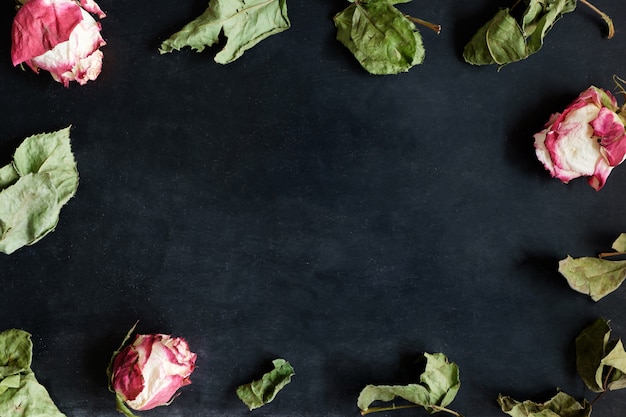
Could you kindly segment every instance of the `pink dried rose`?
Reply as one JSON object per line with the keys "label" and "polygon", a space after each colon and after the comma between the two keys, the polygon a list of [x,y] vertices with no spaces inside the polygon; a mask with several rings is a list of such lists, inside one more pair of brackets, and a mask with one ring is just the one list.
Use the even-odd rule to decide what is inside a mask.
{"label": "pink dried rose", "polygon": [[537,158],[554,177],[566,183],[575,178],[588,176],[588,182],[595,190],[599,190],[604,186],[611,170],[626,159],[626,136],[623,116],[615,98],[610,92],[591,86],[579,95],[579,97],[562,112],[552,115],[544,130],[534,135]]}
{"label": "pink dried rose", "polygon": [[132,343],[123,347],[114,354],[109,370],[110,384],[111,390],[115,392],[117,398],[118,410],[129,416],[133,415],[127,407],[140,411],[149,410],[158,406],[167,405],[172,401],[179,388],[191,384],[190,377],[195,367],[196,354],[190,351],[187,342],[182,338],[174,338],[168,335],[160,334],[149,334],[145,335],[137,335]]}
{"label": "pink dried rose", "polygon": [[25,63],[36,73],[40,68],[49,71],[54,79],[67,87],[71,80],[83,85],[90,80],[95,80],[101,72],[103,53],[98,49],[106,43],[100,34],[101,26],[89,13],[94,14],[103,19],[106,15],[93,0],[20,0],[23,4],[19,9],[14,19],[12,29],[12,61],[14,66]]}

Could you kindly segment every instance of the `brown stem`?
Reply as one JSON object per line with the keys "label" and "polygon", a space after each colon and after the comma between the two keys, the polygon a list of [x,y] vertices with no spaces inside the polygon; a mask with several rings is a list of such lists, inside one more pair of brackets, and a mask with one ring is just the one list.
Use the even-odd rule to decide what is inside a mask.
{"label": "brown stem", "polygon": [[621,256],[626,255],[626,252],[605,252],[598,254],[598,257],[602,259],[607,258],[609,258],[615,256]]}
{"label": "brown stem", "polygon": [[437,411],[441,411],[446,412],[458,417],[463,417],[460,413],[444,407],[433,405],[430,406],[430,407]]}
{"label": "brown stem", "polygon": [[404,16],[411,21],[426,27],[432,30],[437,34],[440,34],[441,30],[441,25],[435,24],[432,23],[421,19],[410,16],[405,14]]}
{"label": "brown stem", "polygon": [[361,415],[365,415],[376,412],[389,411],[391,411],[399,409],[403,409],[419,407],[417,404],[410,404],[412,405],[407,405],[397,406],[393,405],[389,407],[380,407],[368,408],[364,410],[361,410]]}
{"label": "brown stem", "polygon": [[591,406],[601,398],[607,392],[608,386],[608,381],[610,377],[611,374],[615,368],[611,366],[603,382],[603,391],[598,394],[589,404]]}
{"label": "brown stem", "polygon": [[[420,405],[416,404],[411,404],[409,405],[404,405],[398,406],[394,405],[387,407],[380,407],[368,408],[360,412],[363,416],[374,412],[391,411],[401,409],[406,409],[410,408],[421,407]],[[454,411],[447,408],[435,405],[427,406],[437,411],[441,411],[449,413],[457,417],[463,417],[459,412]]]}
{"label": "brown stem", "polygon": [[606,392],[607,391],[602,391],[588,404],[591,406],[593,406]]}
{"label": "brown stem", "polygon": [[615,32],[613,23],[610,17],[592,4],[587,0],[581,0],[579,1],[587,6],[596,13],[604,20],[608,27],[608,32],[607,39],[611,39],[614,35]]}

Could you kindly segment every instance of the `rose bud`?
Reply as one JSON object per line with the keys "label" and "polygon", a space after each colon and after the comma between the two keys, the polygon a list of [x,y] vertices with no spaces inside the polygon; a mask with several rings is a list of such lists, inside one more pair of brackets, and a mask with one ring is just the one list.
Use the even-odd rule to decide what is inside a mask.
{"label": "rose bud", "polygon": [[14,66],[25,63],[37,74],[40,68],[49,71],[54,79],[68,87],[70,81],[76,81],[83,86],[88,80],[95,80],[101,72],[103,53],[98,49],[106,43],[100,35],[101,26],[89,13],[93,13],[102,19],[106,15],[93,0],[80,0],[80,2],[72,0],[21,0],[23,4],[19,9],[14,19],[12,29],[12,61]]}
{"label": "rose bud", "polygon": [[621,163],[626,158],[626,139],[624,123],[614,96],[609,92],[592,86],[580,94],[580,96],[562,112],[552,115],[544,130],[534,135],[536,155],[553,177],[559,178],[564,184],[577,177],[588,177],[588,183],[596,190],[600,190],[604,185],[612,169]]}
{"label": "rose bud", "polygon": [[148,335],[137,335],[133,343],[122,348],[114,354],[110,368],[110,387],[116,394],[118,401],[118,409],[128,415],[132,415],[124,405],[139,411],[148,410],[158,406],[167,405],[172,401],[178,389],[191,383],[189,378],[195,367],[196,354],[190,351],[187,343],[184,339],[162,334],[150,334]]}

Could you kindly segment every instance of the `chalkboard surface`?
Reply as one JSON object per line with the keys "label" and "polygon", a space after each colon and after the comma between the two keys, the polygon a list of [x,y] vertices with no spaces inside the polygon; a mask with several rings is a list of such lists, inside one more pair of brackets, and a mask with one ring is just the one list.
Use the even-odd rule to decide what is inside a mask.
{"label": "chalkboard surface", "polygon": [[[561,389],[580,400],[593,398],[575,371],[574,337],[597,317],[610,318],[615,337],[626,336],[626,287],[598,302],[571,290],[556,268],[565,256],[592,256],[607,249],[626,226],[626,165],[616,168],[598,193],[581,178],[566,185],[551,177],[534,155],[533,134],[591,84],[613,91],[613,74],[626,76],[626,4],[602,0],[594,3],[614,18],[617,35],[608,41],[603,21],[583,4],[556,24],[539,53],[505,68],[468,66],[462,59],[463,45],[506,1],[417,0],[397,6],[404,12],[443,25],[441,35],[421,28],[427,52],[424,63],[396,76],[370,76],[336,38],[332,17],[350,3],[322,0],[288,2],[291,28],[258,44],[233,63],[221,66],[212,60],[219,47],[159,55],[159,43],[207,8],[206,0],[103,1],[104,72],[95,82],[63,88],[48,75],[12,67],[10,57],[11,0],[3,3],[0,21],[0,102],[2,109],[0,164],[7,164],[23,137],[69,126],[81,181],[75,197],[63,208],[57,229],[36,244],[0,257],[0,329],[21,328],[34,335],[33,370],[67,417],[116,417],[113,395],[108,392],[105,370],[111,355],[135,320],[140,333],[165,333],[185,337],[199,358],[192,382],[171,405],[141,414],[158,417],[246,416],[250,413],[235,395],[235,388],[270,370],[272,358],[286,358],[297,374],[272,403],[252,413],[259,416],[357,416],[357,394],[367,384],[405,384],[418,379],[413,363],[424,352],[442,352],[461,369],[461,389],[451,407],[467,416],[503,416],[496,402],[498,393],[543,402]],[[626,393],[615,390],[594,405],[594,414],[606,417],[624,416]],[[428,414],[422,409],[382,413],[399,417]]]}

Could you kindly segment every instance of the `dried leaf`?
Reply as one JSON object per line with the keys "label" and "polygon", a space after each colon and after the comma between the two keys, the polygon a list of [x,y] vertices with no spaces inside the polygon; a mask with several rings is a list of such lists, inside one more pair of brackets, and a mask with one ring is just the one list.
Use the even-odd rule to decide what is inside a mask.
{"label": "dried leaf", "polygon": [[18,329],[11,329],[0,332],[0,379],[6,378],[13,375],[28,372],[30,368],[32,359],[32,341],[28,333]]}
{"label": "dried leaf", "polygon": [[78,174],[70,143],[70,126],[66,128],[52,133],[37,134],[26,138],[17,149],[14,155],[14,166],[17,172],[21,177],[30,174],[48,174],[59,196],[59,204],[63,205],[74,195],[78,186]]}
{"label": "dried leaf", "polygon": [[291,377],[295,374],[293,369],[289,363],[283,359],[276,359],[272,362],[275,369],[263,375],[261,379],[239,386],[236,391],[238,396],[248,407],[251,410],[258,408],[272,401],[280,390],[291,381]]}
{"label": "dried leaf", "polygon": [[370,73],[380,75],[395,74],[408,71],[410,68],[423,62],[425,54],[421,36],[414,23],[393,6],[400,1],[388,0],[361,0],[352,4],[333,17],[337,31],[337,39],[349,49],[363,67]]}
{"label": "dried leaf", "polygon": [[576,0],[523,0],[519,3],[526,6],[525,10],[519,19],[515,19],[508,8],[499,10],[494,17],[478,30],[465,47],[463,55],[466,62],[475,65],[483,65],[494,64],[503,65],[521,60],[538,51],[543,46],[544,38],[555,23],[559,19],[565,14],[573,11],[576,6]]}
{"label": "dried leaf", "polygon": [[0,251],[10,254],[21,247],[35,243],[55,228],[57,224],[61,207],[58,202],[58,195],[48,175],[42,175],[29,174],[20,178],[16,183],[0,192]]}
{"label": "dried leaf", "polygon": [[211,0],[205,12],[162,43],[159,49],[161,54],[171,52],[187,46],[198,52],[202,51],[218,42],[220,33],[227,37],[227,41],[223,49],[214,58],[217,63],[226,64],[231,62],[242,56],[244,52],[268,37],[283,31],[291,27],[287,12],[286,0]]}
{"label": "dried leaf", "polygon": [[15,169],[12,163],[0,168],[0,190],[5,188],[15,183],[19,179],[19,175]]}
{"label": "dried leaf", "polygon": [[498,395],[497,401],[503,412],[513,417],[589,417],[592,410],[590,404],[585,400],[581,403],[576,400],[564,392],[559,392],[549,400],[544,403],[537,403],[530,401],[519,402],[507,396]]}
{"label": "dried leaf", "polygon": [[611,328],[606,320],[600,318],[583,330],[576,339],[576,364],[578,372],[586,386],[594,392],[602,392],[608,389],[614,390],[626,387],[626,355],[621,340],[610,340]]}
{"label": "dried leaf", "polygon": [[567,280],[571,288],[581,293],[589,295],[595,301],[597,301],[614,291],[620,286],[626,277],[626,261],[612,261],[604,259],[589,257],[574,258],[569,256],[559,262],[559,271]]}
{"label": "dried leaf", "polygon": [[531,0],[524,15],[522,29],[527,39],[527,54],[530,55],[538,51],[543,45],[544,38],[548,32],[559,19],[565,14],[574,11],[576,7],[576,0]]}
{"label": "dried leaf", "polygon": [[626,233],[621,233],[618,238],[613,242],[612,247],[615,251],[620,252],[626,252]]}
{"label": "dried leaf", "polygon": [[61,413],[53,402],[45,388],[37,381],[34,374],[30,368],[32,357],[32,348],[31,335],[24,331],[16,329],[12,329],[0,333],[0,416],[23,417],[67,417]]}
{"label": "dried leaf", "polygon": [[74,157],[71,150],[69,132],[70,126],[60,131],[35,135],[25,139],[17,149],[11,164],[0,168],[0,251],[9,254],[24,246],[34,244],[55,228],[58,222],[61,207],[75,194],[78,184],[78,174]]}
{"label": "dried leaf", "polygon": [[502,65],[520,60],[527,57],[523,32],[517,22],[510,14],[508,9],[501,10],[476,33],[464,49],[463,56],[466,62],[476,65],[480,65],[497,64]]}
{"label": "dried leaf", "polygon": [[456,364],[448,362],[447,357],[441,353],[424,353],[426,360],[425,370],[420,376],[420,383],[404,385],[368,385],[361,391],[356,404],[364,413],[371,412],[370,405],[376,401],[383,401],[388,402],[397,397],[423,407],[430,412],[440,411],[453,401],[460,387],[459,370]]}
{"label": "dried leaf", "polygon": [[607,381],[607,388],[610,390],[622,389],[626,387],[626,353],[622,341],[618,340],[615,345],[603,359],[602,358],[601,364],[608,367],[613,368],[608,380]]}

